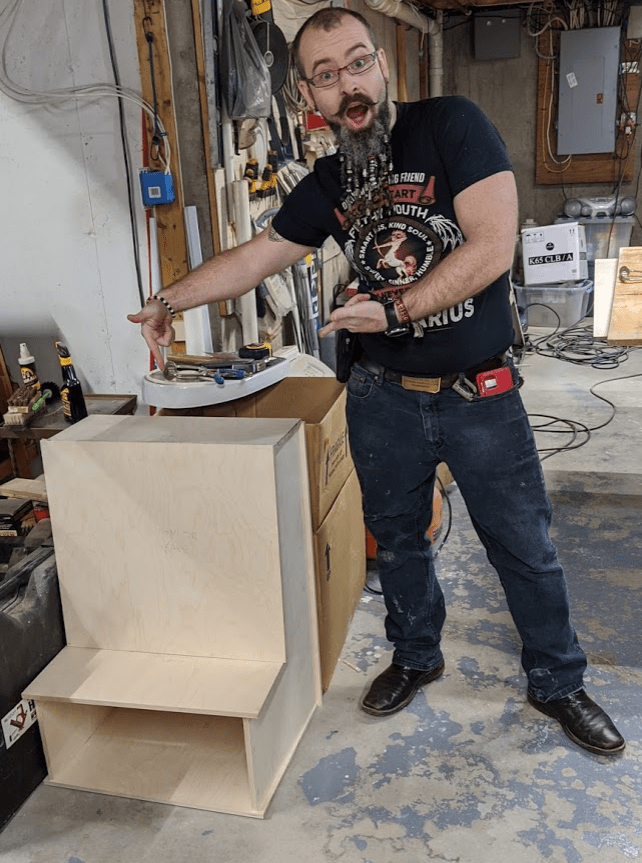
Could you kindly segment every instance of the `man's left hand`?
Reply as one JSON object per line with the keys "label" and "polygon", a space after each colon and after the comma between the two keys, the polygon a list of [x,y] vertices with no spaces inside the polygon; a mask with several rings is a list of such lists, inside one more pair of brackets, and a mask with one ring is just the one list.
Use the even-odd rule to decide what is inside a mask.
{"label": "man's left hand", "polygon": [[355,294],[344,306],[335,309],[330,315],[328,323],[318,333],[321,338],[336,330],[345,329],[351,332],[359,332],[372,333],[385,331],[388,326],[384,309],[381,303],[375,300],[371,300],[368,294]]}

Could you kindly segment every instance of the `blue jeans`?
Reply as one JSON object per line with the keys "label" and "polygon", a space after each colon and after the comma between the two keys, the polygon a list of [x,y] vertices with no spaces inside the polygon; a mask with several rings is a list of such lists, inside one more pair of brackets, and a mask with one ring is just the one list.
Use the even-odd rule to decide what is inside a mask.
{"label": "blue jeans", "polygon": [[417,669],[430,669],[441,663],[440,637],[446,615],[444,597],[436,575],[426,528],[431,522],[433,486],[438,462],[445,462],[455,478],[476,531],[500,579],[515,624],[522,641],[522,664],[528,677],[528,690],[540,701],[556,700],[581,689],[587,661],[570,621],[569,604],[565,578],[549,535],[551,511],[533,435],[518,389],[468,402],[452,388],[434,394],[411,391],[355,364],[348,382],[347,414],[350,445],[363,496],[365,522],[378,546],[377,563],[386,609],[386,635],[395,647],[393,662]]}

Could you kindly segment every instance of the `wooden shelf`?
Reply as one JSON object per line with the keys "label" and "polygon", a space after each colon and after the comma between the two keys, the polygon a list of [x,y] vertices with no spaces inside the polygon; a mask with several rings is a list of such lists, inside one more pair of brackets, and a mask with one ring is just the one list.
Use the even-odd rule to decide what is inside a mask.
{"label": "wooden shelf", "polygon": [[283,667],[283,663],[274,663],[149,653],[66,647],[28,687],[24,697],[82,704],[119,706],[118,707],[252,718],[258,717]]}

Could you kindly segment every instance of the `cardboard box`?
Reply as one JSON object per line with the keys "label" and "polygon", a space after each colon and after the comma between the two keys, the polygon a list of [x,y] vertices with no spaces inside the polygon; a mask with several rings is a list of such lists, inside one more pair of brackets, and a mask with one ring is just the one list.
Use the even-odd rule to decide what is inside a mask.
{"label": "cardboard box", "polygon": [[345,415],[346,395],[344,385],[329,377],[287,377],[278,383],[259,392],[230,402],[183,410],[164,409],[158,413],[163,416],[179,415],[184,416],[282,418],[303,419],[305,426],[313,531],[320,526],[354,467],[349,451]]}
{"label": "cardboard box", "polygon": [[530,285],[582,280],[588,278],[588,270],[586,252],[586,240],[584,226],[575,221],[562,224],[557,224],[523,229],[521,233],[524,283]]}
{"label": "cardboard box", "polygon": [[314,541],[318,621],[322,687],[324,692],[328,689],[334,671],[343,648],[350,623],[364,587],[366,571],[365,537],[360,488],[356,474],[353,470],[319,529],[315,532]]}

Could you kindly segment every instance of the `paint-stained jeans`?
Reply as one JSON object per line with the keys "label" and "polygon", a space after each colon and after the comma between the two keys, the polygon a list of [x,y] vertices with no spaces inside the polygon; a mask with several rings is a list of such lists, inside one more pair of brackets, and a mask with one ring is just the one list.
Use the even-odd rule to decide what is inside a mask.
{"label": "paint-stained jeans", "polygon": [[374,375],[356,363],[349,378],[347,413],[351,450],[363,492],[365,521],[378,545],[378,570],[387,611],[386,634],[394,646],[394,662],[416,669],[429,669],[441,662],[440,637],[446,614],[442,590],[437,580],[426,530],[431,520],[433,486],[438,462],[445,462],[455,478],[475,528],[500,578],[514,622],[522,641],[522,663],[528,677],[528,690],[542,702],[563,697],[580,689],[587,662],[570,621],[567,585],[549,534],[551,512],[532,432],[518,389],[469,402],[450,388],[435,394],[412,391]]}

